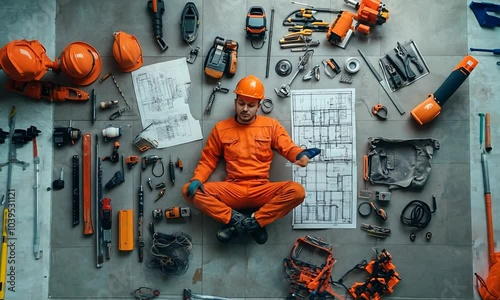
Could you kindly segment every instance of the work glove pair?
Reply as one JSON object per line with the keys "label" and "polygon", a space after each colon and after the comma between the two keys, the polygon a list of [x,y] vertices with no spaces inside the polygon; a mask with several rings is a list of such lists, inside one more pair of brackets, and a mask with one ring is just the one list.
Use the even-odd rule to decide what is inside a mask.
{"label": "work glove pair", "polygon": [[321,149],[315,148],[310,148],[304,150],[297,155],[295,164],[301,166],[301,167],[305,167],[308,164],[309,160],[313,158],[321,153]]}
{"label": "work glove pair", "polygon": [[198,189],[205,193],[205,190],[203,184],[200,180],[193,180],[188,186],[186,193],[187,196],[191,199],[193,198],[196,193]]}

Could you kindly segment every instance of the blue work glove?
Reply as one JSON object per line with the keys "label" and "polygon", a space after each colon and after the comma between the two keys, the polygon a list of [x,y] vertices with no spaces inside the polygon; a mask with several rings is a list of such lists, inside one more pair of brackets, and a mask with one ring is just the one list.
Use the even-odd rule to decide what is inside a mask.
{"label": "blue work glove", "polygon": [[300,160],[300,158],[304,155],[311,159],[320,154],[321,153],[321,149],[315,148],[309,148],[311,149],[306,149],[301,152],[297,155],[296,160]]}
{"label": "blue work glove", "polygon": [[189,198],[192,199],[199,188],[204,194],[205,192],[205,190],[202,182],[198,180],[193,180],[189,185],[186,193]]}

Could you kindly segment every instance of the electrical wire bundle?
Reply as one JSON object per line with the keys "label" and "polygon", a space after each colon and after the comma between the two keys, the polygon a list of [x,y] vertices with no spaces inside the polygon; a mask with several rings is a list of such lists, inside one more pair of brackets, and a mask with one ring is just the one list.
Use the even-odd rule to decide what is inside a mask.
{"label": "electrical wire bundle", "polygon": [[[426,228],[429,224],[431,220],[431,216],[436,210],[436,199],[434,195],[432,196],[433,204],[433,209],[432,212],[428,204],[420,200],[413,200],[406,205],[401,214],[400,219],[401,223],[406,226],[413,227],[417,228],[417,232],[422,230]],[[410,238],[413,242],[415,239],[415,231],[410,236]],[[425,237],[429,240],[431,235],[429,231]]]}
{"label": "electrical wire bundle", "polygon": [[180,232],[176,232],[172,234],[166,234],[158,232],[154,232],[152,243],[150,250],[152,257],[147,266],[149,268],[157,268],[167,275],[181,275],[185,273],[189,266],[189,260],[191,256],[192,244],[192,238],[187,234]]}

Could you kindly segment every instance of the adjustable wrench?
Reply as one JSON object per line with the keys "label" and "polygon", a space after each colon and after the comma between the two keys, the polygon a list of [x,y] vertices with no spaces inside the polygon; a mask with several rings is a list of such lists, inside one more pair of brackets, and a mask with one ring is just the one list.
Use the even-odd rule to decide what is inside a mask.
{"label": "adjustable wrench", "polygon": [[289,83],[285,84],[282,85],[279,90],[275,88],[274,90],[279,97],[284,98],[288,97],[290,94],[290,86],[293,82],[299,73],[303,71],[306,67],[307,64],[309,60],[312,56],[314,52],[314,50],[312,49],[308,49],[301,57],[299,62],[298,69],[294,75],[293,76]]}

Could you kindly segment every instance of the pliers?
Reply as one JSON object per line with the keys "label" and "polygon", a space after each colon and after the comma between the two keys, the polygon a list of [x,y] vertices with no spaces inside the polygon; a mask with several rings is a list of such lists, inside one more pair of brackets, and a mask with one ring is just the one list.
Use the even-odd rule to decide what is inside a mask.
{"label": "pliers", "polygon": [[416,57],[408,52],[405,47],[398,42],[397,43],[397,47],[394,49],[397,55],[403,63],[404,65],[406,75],[410,81],[414,79],[415,79],[416,75],[413,71],[410,66],[410,62],[414,64],[417,68],[420,73],[423,72],[423,68],[418,61]]}
{"label": "pliers", "polygon": [[228,93],[230,89],[221,87],[221,82],[218,82],[216,86],[214,87],[209,99],[209,101],[206,108],[204,112],[205,115],[210,115],[213,104],[215,100],[215,96],[217,92],[219,92]]}

